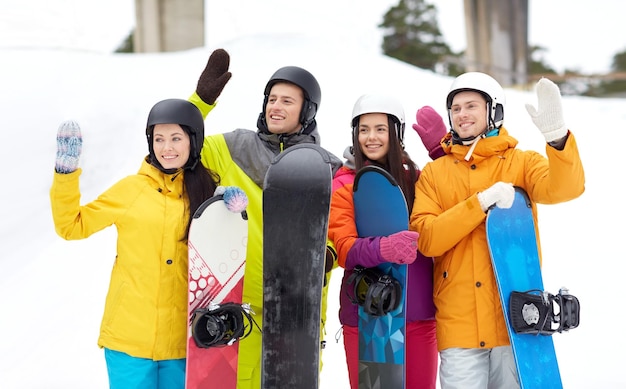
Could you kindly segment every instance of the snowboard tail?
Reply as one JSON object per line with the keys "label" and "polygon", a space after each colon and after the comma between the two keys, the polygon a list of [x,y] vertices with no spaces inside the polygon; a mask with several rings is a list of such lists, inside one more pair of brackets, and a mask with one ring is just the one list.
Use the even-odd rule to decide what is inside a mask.
{"label": "snowboard tail", "polygon": [[314,143],[292,146],[277,156],[270,167],[265,178],[263,194],[263,290],[262,389],[272,389],[281,387],[302,388],[317,388],[319,384],[321,306],[332,176],[329,154]]}

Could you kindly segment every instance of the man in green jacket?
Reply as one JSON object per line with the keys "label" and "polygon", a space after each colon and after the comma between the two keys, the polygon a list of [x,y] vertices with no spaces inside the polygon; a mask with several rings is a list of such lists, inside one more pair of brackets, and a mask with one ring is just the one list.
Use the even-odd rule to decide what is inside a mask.
{"label": "man in green jacket", "polygon": [[[249,233],[243,297],[243,301],[249,303],[255,312],[262,312],[263,299],[262,274],[263,259],[262,193],[265,175],[273,159],[284,150],[294,145],[305,143],[320,144],[320,139],[315,118],[321,99],[321,88],[314,76],[306,70],[295,66],[287,66],[277,70],[268,81],[264,91],[264,111],[259,114],[256,131],[240,129],[225,133],[205,137],[201,158],[203,164],[220,175],[222,186],[236,185],[245,191],[248,197]],[[217,98],[232,75],[228,70],[230,58],[226,50],[218,49],[212,53],[206,66],[199,79],[196,92],[189,98],[202,112],[205,117],[215,105]],[[254,328],[252,333],[239,344],[238,379],[238,389],[259,389],[261,381],[261,332]],[[329,272],[334,265],[333,250],[329,249],[327,253],[327,272],[322,304],[322,332],[326,314],[326,301]],[[341,167],[341,160],[330,153],[334,172]],[[261,318],[257,316],[257,320],[262,327]]]}

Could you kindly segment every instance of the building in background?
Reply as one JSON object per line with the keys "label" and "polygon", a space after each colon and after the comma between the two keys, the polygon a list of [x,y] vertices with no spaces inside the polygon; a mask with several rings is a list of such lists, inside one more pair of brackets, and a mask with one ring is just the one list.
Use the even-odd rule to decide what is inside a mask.
{"label": "building in background", "polygon": [[528,42],[528,0],[511,0],[507,1],[489,0],[464,0],[464,8],[467,43],[467,48],[465,54],[466,71],[478,71],[490,74],[504,86],[523,85],[527,84],[529,55]]}
{"label": "building in background", "polygon": [[204,46],[204,0],[135,0],[136,27],[133,37],[134,52],[167,52],[185,50]]}

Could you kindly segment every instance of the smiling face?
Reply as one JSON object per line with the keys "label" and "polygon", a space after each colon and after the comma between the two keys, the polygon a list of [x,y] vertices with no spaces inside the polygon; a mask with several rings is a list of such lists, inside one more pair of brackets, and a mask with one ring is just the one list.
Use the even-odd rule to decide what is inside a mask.
{"label": "smiling face", "polygon": [[485,99],[482,94],[472,91],[464,91],[456,94],[453,99],[450,110],[451,114],[451,120],[453,128],[461,138],[468,138],[477,136],[484,132],[487,128],[487,104]]}
{"label": "smiling face", "polygon": [[300,123],[300,115],[304,100],[304,96],[301,88],[291,83],[279,82],[272,86],[270,91],[265,109],[265,115],[268,130],[272,133],[277,134],[290,134],[298,132],[302,126]]}
{"label": "smiling face", "polygon": [[385,164],[389,150],[389,128],[388,115],[381,113],[369,113],[359,116],[358,133],[358,142],[361,150],[365,157],[373,161]]}
{"label": "smiling face", "polygon": [[176,124],[156,124],[153,130],[153,147],[154,153],[158,161],[164,169],[178,169],[183,167],[188,161],[190,154],[190,139],[188,134],[184,131],[180,125]]}

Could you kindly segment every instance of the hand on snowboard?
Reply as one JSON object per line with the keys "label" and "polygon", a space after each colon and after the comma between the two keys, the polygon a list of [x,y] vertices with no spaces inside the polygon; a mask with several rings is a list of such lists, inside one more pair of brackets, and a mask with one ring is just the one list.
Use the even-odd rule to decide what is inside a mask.
{"label": "hand on snowboard", "polygon": [[515,189],[511,183],[497,182],[489,188],[477,194],[478,199],[482,210],[486,213],[494,204],[500,208],[507,209],[513,205],[515,194]]}
{"label": "hand on snowboard", "polygon": [[419,236],[418,232],[405,230],[382,238],[380,240],[380,252],[381,256],[385,261],[400,264],[410,264],[415,261],[417,254],[417,240]]}
{"label": "hand on snowboard", "polygon": [[243,190],[238,187],[234,186],[218,186],[215,191],[214,195],[223,195],[223,199],[227,209],[232,212],[237,213],[243,212],[246,208],[248,204],[248,200],[247,196]]}

